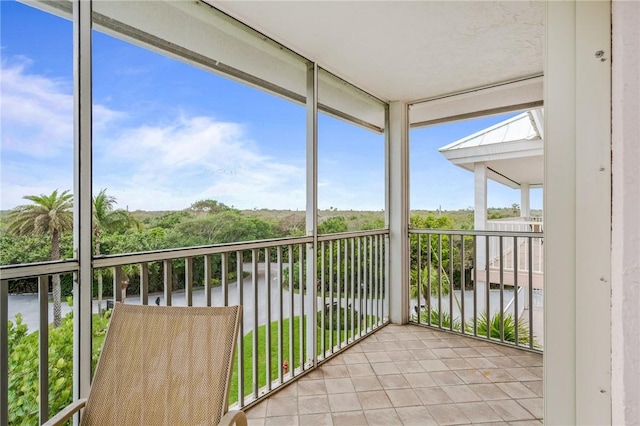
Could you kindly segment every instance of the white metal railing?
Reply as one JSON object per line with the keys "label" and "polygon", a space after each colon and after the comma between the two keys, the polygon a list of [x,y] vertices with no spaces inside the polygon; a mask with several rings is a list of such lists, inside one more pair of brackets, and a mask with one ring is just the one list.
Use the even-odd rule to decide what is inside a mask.
{"label": "white metal railing", "polygon": [[[108,296],[117,302],[170,305],[203,306],[243,305],[243,318],[237,352],[236,391],[230,397],[230,406],[247,407],[371,333],[388,322],[387,229],[319,236],[317,249],[313,249],[314,237],[279,239],[98,257],[93,260],[94,276],[99,273],[112,284]],[[38,423],[42,423],[66,404],[57,404],[50,410],[50,386],[59,377],[51,377],[51,360],[48,353],[49,340],[48,287],[49,278],[55,274],[79,274],[78,263],[73,261],[27,265],[2,266],[0,292],[0,406],[3,411],[2,424],[25,423],[9,410],[9,385],[14,383],[9,359],[12,355],[8,341],[8,288],[14,280],[35,279],[39,282],[39,315],[38,338],[40,350],[31,362],[36,370],[28,373],[38,377],[39,394],[33,396]],[[94,301],[94,321],[99,313]],[[72,381],[68,377],[69,395]],[[312,265],[317,267],[315,274]]]}
{"label": "white metal railing", "polygon": [[[521,272],[527,272],[529,267],[532,267],[534,273],[543,274],[543,238],[534,240],[531,249],[533,252],[533,260],[530,266],[525,260],[528,256],[529,245],[523,240],[504,239],[500,246],[500,241],[496,238],[490,238],[489,243],[488,255],[490,262],[490,268],[496,268],[503,261],[505,270],[513,270],[514,266],[514,243],[519,244],[519,248],[520,258],[518,264],[518,270]],[[541,217],[528,217],[524,218],[507,218],[487,221],[487,230],[497,232],[532,232],[539,233],[543,232],[543,222]]]}
{"label": "white metal railing", "polygon": [[[409,304],[411,308],[410,322],[426,325],[453,332],[494,341],[538,352],[543,351],[534,334],[534,289],[542,290],[541,277],[534,277],[534,248],[536,241],[542,239],[542,233],[419,229],[410,229],[409,234],[410,249]],[[500,256],[494,263],[487,257],[482,258],[485,265],[479,264],[479,252],[488,252],[490,244],[494,238],[503,249],[506,240],[512,241],[513,252],[508,269],[505,256]],[[526,273],[516,272],[521,270],[522,263]],[[525,251],[519,250],[522,246],[527,247]]]}

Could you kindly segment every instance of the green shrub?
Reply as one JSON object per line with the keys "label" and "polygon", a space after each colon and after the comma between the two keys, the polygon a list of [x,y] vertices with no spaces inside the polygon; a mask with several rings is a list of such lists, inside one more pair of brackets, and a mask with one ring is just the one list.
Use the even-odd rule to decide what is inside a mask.
{"label": "green shrub", "polygon": [[[15,322],[9,321],[8,332],[9,348],[9,424],[13,425],[32,424],[38,424],[39,383],[38,378],[38,332],[28,333],[27,325],[22,322],[22,315],[16,314]],[[49,387],[48,394],[50,415],[55,414],[72,402],[73,376],[73,315],[70,313],[63,317],[60,327],[49,329],[49,345],[48,349],[49,359]],[[94,315],[93,322],[93,340],[92,363],[95,368],[108,323],[109,314],[102,317]]]}
{"label": "green shrub", "polygon": [[[500,313],[495,313],[488,322],[486,313],[482,313],[479,317],[477,323],[477,332],[478,336],[487,337],[487,328],[489,328],[489,335],[491,339],[501,340],[500,325],[503,315]],[[515,321],[513,315],[505,315],[503,325],[504,341],[515,343],[516,341],[515,330]],[[521,345],[529,345],[530,339],[528,327],[526,323],[522,321],[518,321],[518,343]],[[473,333],[473,322],[467,324],[466,329],[467,333]],[[535,341],[535,336],[533,336],[534,340],[534,346],[539,346]]]}

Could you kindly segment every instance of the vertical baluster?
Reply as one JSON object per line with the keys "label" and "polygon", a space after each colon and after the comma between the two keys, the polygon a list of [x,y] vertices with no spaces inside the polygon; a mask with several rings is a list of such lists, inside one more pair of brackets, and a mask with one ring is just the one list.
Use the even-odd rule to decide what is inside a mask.
{"label": "vertical baluster", "polygon": [[328,309],[329,311],[329,322],[330,326],[329,331],[329,336],[330,348],[332,354],[334,350],[334,330],[335,328],[333,311],[334,295],[335,280],[334,273],[334,259],[333,255],[334,251],[334,242],[329,240],[329,269],[330,291],[330,301]]}
{"label": "vertical baluster", "polygon": [[378,313],[377,309],[378,291],[378,277],[379,279],[378,270],[378,236],[373,236],[374,249],[373,250],[373,270],[374,276],[373,281],[374,285],[373,289],[372,306],[372,328],[378,325]]}
{"label": "vertical baluster", "polygon": [[342,300],[341,289],[341,277],[342,279],[341,270],[341,247],[340,240],[337,240],[336,243],[337,258],[336,262],[337,274],[336,278],[337,292],[337,306],[335,315],[336,323],[336,332],[338,348],[342,348],[342,339],[341,332],[342,328],[340,323],[342,316],[340,315],[341,311],[341,304]]}
{"label": "vertical baluster", "polygon": [[349,273],[348,264],[348,257],[349,253],[348,248],[348,240],[344,239],[344,281],[343,279],[344,286],[344,315],[344,340],[345,346],[348,342],[348,338],[349,333],[348,326],[349,298],[348,291],[348,277]]}
{"label": "vertical baluster", "polygon": [[373,279],[373,262],[372,241],[372,237],[366,237],[368,244],[368,254],[369,258],[367,271],[368,269],[367,294],[366,301],[367,321],[366,319],[367,332],[371,331],[371,325],[372,309],[371,300],[372,294],[371,290]]}
{"label": "vertical baluster", "polygon": [[213,269],[212,268],[212,259],[211,255],[204,255],[204,286],[205,306],[211,306],[211,295],[212,273]]}
{"label": "vertical baluster", "polygon": [[323,358],[326,357],[326,341],[325,337],[326,323],[326,279],[325,274],[326,262],[325,255],[326,245],[324,240],[320,244],[320,254],[321,258],[320,262],[321,268],[321,273],[320,277],[322,296],[321,321],[321,328],[319,332],[321,336],[321,353]]}
{"label": "vertical baluster", "polygon": [[168,259],[163,261],[164,267],[164,290],[165,306],[172,306],[172,289],[173,279],[172,274],[173,276],[172,260]]}
{"label": "vertical baluster", "polygon": [[284,325],[283,313],[284,309],[283,286],[283,253],[282,246],[277,246],[277,259],[278,281],[278,381],[281,385],[283,382],[283,374],[284,352]]}
{"label": "vertical baluster", "polygon": [[485,302],[486,308],[486,335],[487,339],[491,339],[490,332],[491,319],[490,304],[490,274],[489,265],[490,267],[489,258],[489,241],[490,237],[486,235],[485,240],[485,252],[486,266],[485,264],[486,274],[485,288],[486,298]]}
{"label": "vertical baluster", "polygon": [[477,338],[477,322],[478,316],[477,303],[477,299],[478,295],[477,291],[478,273],[477,273],[479,265],[478,264],[478,257],[477,248],[478,240],[477,235],[473,235],[473,268],[474,272],[473,285],[473,333]]}
{"label": "vertical baluster", "polygon": [[251,249],[251,272],[252,294],[253,298],[252,302],[253,306],[253,323],[252,346],[252,370],[253,398],[257,400],[258,394],[258,384],[259,380],[258,371],[258,327],[259,329],[258,320],[258,300],[259,302],[258,293],[258,249]]}
{"label": "vertical baluster", "polygon": [[265,306],[266,312],[265,341],[265,360],[266,386],[267,392],[271,390],[272,379],[271,356],[271,322],[272,312],[271,305],[272,301],[271,282],[271,247],[267,247],[264,249],[265,269],[265,279],[266,300],[267,302]]}
{"label": "vertical baluster", "polygon": [[356,333],[355,329],[356,325],[356,318],[355,314],[356,310],[355,285],[355,269],[357,265],[355,263],[355,242],[352,237],[350,240],[350,263],[351,267],[350,272],[350,283],[351,305],[351,337],[355,342],[356,338]]}
{"label": "vertical baluster", "polygon": [[238,401],[239,407],[244,407],[244,360],[244,314],[245,316],[244,308],[243,275],[243,255],[241,251],[236,251],[236,281],[238,300],[238,304],[242,306],[243,316],[239,325],[238,348],[238,394]]}
{"label": "vertical baluster", "polygon": [[221,253],[221,279],[222,295],[222,299],[223,306],[229,306],[228,289],[228,277],[229,273],[228,268],[228,253]]}
{"label": "vertical baluster", "polygon": [[299,323],[299,341],[300,349],[299,347],[300,359],[300,372],[304,371],[306,358],[306,341],[305,337],[306,333],[305,318],[305,286],[306,284],[305,275],[306,270],[305,265],[305,245],[298,245],[299,279],[300,312]]}
{"label": "vertical baluster", "polygon": [[49,417],[49,358],[48,354],[49,332],[48,307],[48,287],[49,275],[38,276],[39,323],[38,338],[39,368],[39,419],[41,424],[47,421]]}
{"label": "vertical baluster", "polygon": [[449,283],[449,304],[450,324],[449,329],[453,332],[454,316],[453,305],[453,301],[455,297],[455,288],[453,276],[453,235],[449,235],[449,275],[448,279]]}
{"label": "vertical baluster", "polygon": [[[442,298],[443,294],[442,283],[442,272],[443,268],[442,263],[442,234],[438,234],[438,324],[439,328],[442,328]],[[451,292],[451,288],[449,288],[449,292]]]}
{"label": "vertical baluster", "polygon": [[193,306],[193,258],[188,256],[185,260],[185,292],[186,306]]}
{"label": "vertical baluster", "polygon": [[432,266],[431,243],[431,234],[426,234],[427,242],[427,285],[426,306],[427,323],[430,327],[432,325],[431,316],[431,300],[432,290],[431,286],[432,278]]}
{"label": "vertical baluster", "polygon": [[295,367],[294,358],[294,284],[293,278],[294,272],[294,262],[293,245],[288,245],[288,274],[289,296],[289,366],[290,378],[294,378],[294,368]]}
{"label": "vertical baluster", "polygon": [[[416,234],[415,235],[417,238],[417,280],[416,284],[417,292],[417,308],[416,312],[418,325],[421,323],[421,315],[422,297],[421,299],[422,293],[422,258],[421,253],[422,249],[421,245],[422,239],[422,234]],[[411,292],[409,290],[409,298]],[[426,299],[425,304],[426,306]]]}
{"label": "vertical baluster", "polygon": [[503,236],[499,236],[499,246],[500,260],[499,264],[500,266],[499,274],[500,278],[500,310],[499,314],[500,324],[500,341],[504,343],[504,263],[505,257],[503,240]]}
{"label": "vertical baluster", "polygon": [[362,337],[363,333],[363,329],[362,325],[363,319],[363,314],[362,291],[362,272],[361,274],[362,266],[362,250],[361,237],[357,237],[357,281],[358,303],[358,324],[359,336]]}
{"label": "vertical baluster", "polygon": [[143,262],[139,265],[140,275],[140,300],[142,305],[148,305],[148,298],[149,276],[149,270],[147,262]]}
{"label": "vertical baluster", "polygon": [[518,257],[518,238],[514,236],[513,239],[514,277],[513,293],[514,301],[514,325],[515,329],[514,331],[515,345],[519,347],[519,335],[518,331],[519,323],[519,312],[518,289],[518,276],[519,272]]}
{"label": "vertical baluster", "polygon": [[465,302],[466,271],[465,268],[465,235],[461,235],[460,237],[461,245],[460,253],[460,257],[461,289],[461,330],[462,334],[465,334],[466,323]]}
{"label": "vertical baluster", "polygon": [[8,375],[9,371],[8,337],[8,296],[9,280],[1,280],[0,283],[0,426],[8,426]]}
{"label": "vertical baluster", "polygon": [[529,346],[532,350],[534,345],[533,332],[533,262],[532,241],[532,237],[528,237],[528,257],[529,269],[528,273],[529,285],[529,304]]}

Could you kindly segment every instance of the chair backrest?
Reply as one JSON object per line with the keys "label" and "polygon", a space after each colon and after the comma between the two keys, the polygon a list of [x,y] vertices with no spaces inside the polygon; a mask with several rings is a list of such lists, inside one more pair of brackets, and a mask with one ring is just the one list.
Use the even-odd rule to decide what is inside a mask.
{"label": "chair backrest", "polygon": [[82,419],[82,425],[217,425],[227,409],[229,387],[231,379],[235,348],[241,316],[241,307],[165,307],[129,305],[118,303],[114,309]]}

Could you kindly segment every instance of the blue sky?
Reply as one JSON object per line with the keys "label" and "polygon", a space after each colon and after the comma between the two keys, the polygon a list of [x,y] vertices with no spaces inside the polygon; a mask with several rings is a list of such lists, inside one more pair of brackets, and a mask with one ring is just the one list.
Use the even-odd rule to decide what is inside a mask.
{"label": "blue sky", "polygon": [[[119,207],[148,210],[169,210],[186,208],[194,201],[211,198],[239,208],[305,209],[305,112],[304,107],[100,33],[94,32],[93,94],[94,98],[94,193],[105,187],[118,201]],[[2,140],[0,154],[2,192],[0,209],[5,210],[24,203],[23,196],[73,188],[72,69],[72,27],[70,22],[12,1],[1,1]],[[319,207],[361,210],[380,210],[384,208],[384,141],[382,136],[326,116],[321,116],[319,123]],[[473,205],[473,175],[450,164],[437,152],[437,148],[504,119],[502,116],[411,131],[411,207],[415,209],[460,209]],[[519,193],[498,184],[489,183],[489,206],[506,206],[519,202]],[[532,207],[540,208],[540,194],[537,190],[532,197]]]}

